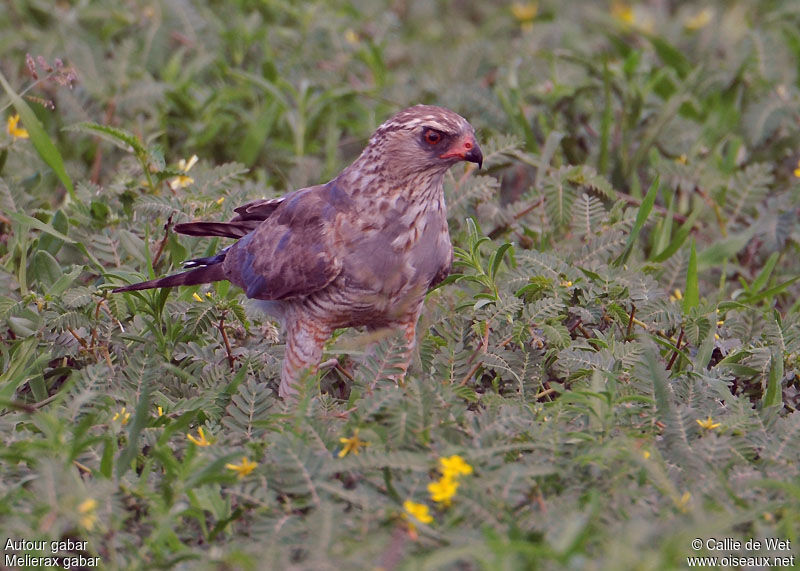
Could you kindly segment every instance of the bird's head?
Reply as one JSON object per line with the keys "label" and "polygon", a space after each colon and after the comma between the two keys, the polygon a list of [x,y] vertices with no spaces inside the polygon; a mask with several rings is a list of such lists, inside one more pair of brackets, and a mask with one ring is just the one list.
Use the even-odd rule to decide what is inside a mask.
{"label": "bird's head", "polygon": [[482,165],[483,157],[472,126],[461,116],[446,108],[426,105],[416,105],[399,112],[382,124],[374,133],[358,162],[375,165],[386,175],[396,179],[415,180],[430,178],[441,180],[441,176],[458,161],[468,161]]}

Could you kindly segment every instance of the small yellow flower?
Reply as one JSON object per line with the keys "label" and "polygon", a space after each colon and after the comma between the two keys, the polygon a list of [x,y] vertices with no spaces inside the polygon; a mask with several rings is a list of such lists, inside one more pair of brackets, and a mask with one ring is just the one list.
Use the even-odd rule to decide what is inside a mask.
{"label": "small yellow flower", "polygon": [[359,36],[353,29],[349,28],[344,32],[344,38],[347,43],[354,46],[359,44]]}
{"label": "small yellow flower", "polygon": [[433,523],[433,518],[429,512],[429,509],[427,505],[421,503],[417,503],[410,500],[406,500],[403,505],[406,517],[410,516],[419,522],[425,524]]}
{"label": "small yellow flower", "polygon": [[798,160],[797,164],[797,168],[794,169],[793,173],[795,177],[800,178],[800,160]]}
{"label": "small yellow flower", "polygon": [[179,169],[187,173],[198,161],[197,155],[192,155],[188,161],[184,159],[180,159],[178,165]]}
{"label": "small yellow flower", "polygon": [[461,475],[467,475],[472,474],[473,470],[472,466],[465,462],[463,458],[458,455],[454,455],[449,457],[443,457],[439,459],[440,466],[440,470],[444,478],[455,478]]}
{"label": "small yellow flower", "polygon": [[684,25],[687,30],[691,31],[695,31],[708,25],[711,21],[713,17],[713,12],[711,8],[706,7],[687,19]]}
{"label": "small yellow flower", "polygon": [[229,463],[225,465],[227,469],[235,471],[240,479],[241,479],[248,475],[257,467],[257,463],[251,461],[245,456],[243,456],[241,462],[238,464],[233,464]]}
{"label": "small yellow flower", "polygon": [[675,162],[685,165],[688,163],[688,158],[686,154],[682,154],[677,158],[676,157]]}
{"label": "small yellow flower", "polygon": [[679,301],[683,299],[681,290],[676,288],[673,292],[669,297],[670,301]]}
{"label": "small yellow flower", "polygon": [[212,444],[206,437],[204,433],[203,427],[198,427],[197,431],[200,438],[194,436],[191,434],[187,434],[187,438],[193,443],[198,446],[204,447],[209,446]]}
{"label": "small yellow flower", "polygon": [[369,442],[361,440],[358,435],[359,429],[357,428],[353,430],[353,436],[349,438],[341,437],[340,441],[344,446],[337,456],[341,458],[351,452],[358,456],[360,448],[369,445]]}
{"label": "small yellow flower", "polygon": [[29,134],[27,130],[23,128],[18,126],[20,119],[19,114],[15,114],[8,117],[7,124],[7,132],[15,138],[20,138],[25,139],[29,138]]}
{"label": "small yellow flower", "polygon": [[198,302],[202,302],[203,301],[202,297],[197,294],[197,292],[195,292],[192,297]]}
{"label": "small yellow flower", "polygon": [[684,513],[688,511],[688,505],[691,499],[691,493],[687,491],[679,498],[675,498],[674,502],[676,506],[680,511]]}
{"label": "small yellow flower", "polygon": [[436,482],[429,483],[427,487],[433,501],[443,505],[448,506],[452,503],[452,499],[455,495],[459,485],[458,481],[454,478],[444,476]]}
{"label": "small yellow flower", "polygon": [[216,200],[216,204],[218,205],[222,205],[222,204],[225,200],[225,196],[221,196],[220,198]]}
{"label": "small yellow flower", "polygon": [[635,23],[635,16],[634,11],[631,5],[623,1],[615,0],[612,4],[611,9],[611,13],[613,17],[628,25]]}
{"label": "small yellow flower", "polygon": [[567,288],[572,287],[573,283],[571,280],[560,281],[560,285]]}
{"label": "small yellow flower", "polygon": [[81,516],[79,520],[82,526],[88,530],[91,530],[95,525],[97,518],[95,511],[97,506],[97,501],[91,498],[89,498],[81,502],[77,507],[77,511]]}
{"label": "small yellow flower", "polygon": [[129,421],[131,414],[126,411],[126,407],[121,407],[123,408],[112,417],[112,421],[120,421],[123,426]]}
{"label": "small yellow flower", "polygon": [[722,425],[719,423],[714,423],[711,416],[709,415],[706,420],[695,419],[700,427],[708,430],[712,430]]}
{"label": "small yellow flower", "polygon": [[210,291],[205,293],[206,297],[211,298],[212,298],[212,294]]}
{"label": "small yellow flower", "polygon": [[511,6],[511,12],[514,17],[520,24],[523,30],[528,30],[532,29],[534,21],[538,12],[538,2],[514,2]]}
{"label": "small yellow flower", "polygon": [[642,453],[643,459],[648,459],[651,457],[651,453],[647,450],[642,451]]}
{"label": "small yellow flower", "polygon": [[163,415],[163,410],[161,406],[159,406],[158,405],[157,410],[158,417],[162,417]]}
{"label": "small yellow flower", "polygon": [[[194,179],[186,175],[179,175],[171,180],[169,184],[172,189],[182,188],[194,183]],[[178,169],[186,173],[197,163],[198,159],[197,155],[193,155],[188,161],[184,159],[179,160],[178,165]]]}

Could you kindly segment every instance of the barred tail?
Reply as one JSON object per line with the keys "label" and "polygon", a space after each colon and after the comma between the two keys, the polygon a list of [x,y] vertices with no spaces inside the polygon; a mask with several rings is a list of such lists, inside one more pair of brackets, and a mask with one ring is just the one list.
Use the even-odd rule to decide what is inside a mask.
{"label": "barred tail", "polygon": [[112,293],[141,290],[165,287],[172,287],[184,285],[195,285],[209,283],[227,279],[224,274],[221,264],[214,264],[193,269],[189,271],[157,279],[142,282],[114,289]]}

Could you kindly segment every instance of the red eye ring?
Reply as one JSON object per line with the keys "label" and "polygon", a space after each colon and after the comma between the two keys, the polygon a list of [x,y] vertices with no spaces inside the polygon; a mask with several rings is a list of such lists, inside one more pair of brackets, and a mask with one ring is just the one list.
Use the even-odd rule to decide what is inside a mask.
{"label": "red eye ring", "polygon": [[435,145],[439,143],[442,139],[442,135],[437,131],[433,130],[429,130],[424,133],[424,138],[427,143],[431,145]]}

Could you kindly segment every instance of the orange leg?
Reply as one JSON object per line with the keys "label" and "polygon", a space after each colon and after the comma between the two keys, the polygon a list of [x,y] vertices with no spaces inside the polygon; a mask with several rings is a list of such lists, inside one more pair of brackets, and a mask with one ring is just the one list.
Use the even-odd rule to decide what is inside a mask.
{"label": "orange leg", "polygon": [[286,349],[282,367],[279,396],[285,398],[297,394],[297,384],[304,374],[315,374],[321,358],[324,344],[331,335],[332,330],[318,321],[301,315],[296,319],[287,323]]}
{"label": "orange leg", "polygon": [[411,361],[416,342],[416,328],[422,308],[421,303],[419,307],[413,314],[409,315],[402,321],[397,322],[395,326],[402,330],[406,344],[404,351],[404,358],[400,366],[402,373],[392,376],[397,383],[401,382],[404,378]]}

